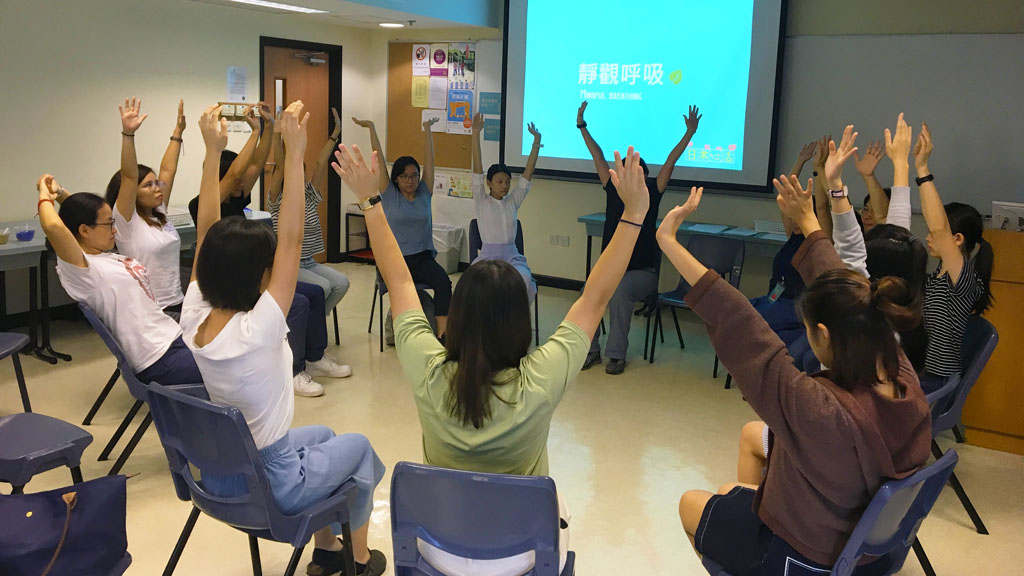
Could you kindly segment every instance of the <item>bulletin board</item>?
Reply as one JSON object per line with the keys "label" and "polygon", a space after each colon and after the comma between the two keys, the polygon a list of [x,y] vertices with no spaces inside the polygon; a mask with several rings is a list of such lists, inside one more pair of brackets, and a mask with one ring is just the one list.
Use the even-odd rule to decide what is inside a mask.
{"label": "bulletin board", "polygon": [[[423,108],[412,107],[412,78],[413,42],[395,42],[389,44],[388,56],[387,109],[386,155],[389,164],[401,156],[411,156],[422,162],[426,133],[421,128]],[[468,134],[451,134],[438,132],[433,134],[435,166],[439,168],[470,169],[472,160],[471,152],[472,136]]]}

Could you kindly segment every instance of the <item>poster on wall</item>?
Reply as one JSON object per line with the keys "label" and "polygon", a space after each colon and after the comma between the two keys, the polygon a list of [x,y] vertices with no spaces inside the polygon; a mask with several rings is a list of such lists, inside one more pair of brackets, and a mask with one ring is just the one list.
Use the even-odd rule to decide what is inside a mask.
{"label": "poster on wall", "polygon": [[472,187],[472,176],[469,174],[451,174],[449,178],[448,195],[453,197],[464,198],[473,198]]}
{"label": "poster on wall", "polygon": [[448,49],[448,73],[449,89],[466,90],[475,90],[475,43],[451,43]]}
{"label": "poster on wall", "polygon": [[445,77],[441,76],[433,76],[429,78],[429,88],[428,107],[435,109],[442,109],[446,108],[447,98],[447,81]]}
{"label": "poster on wall", "polygon": [[438,43],[440,44],[431,44],[429,49],[430,55],[430,76],[435,76],[446,77],[448,73],[448,44]]}
{"label": "poster on wall", "polygon": [[484,120],[483,132],[484,140],[487,141],[500,141],[500,120],[496,119],[488,118]]}
{"label": "poster on wall", "polygon": [[500,114],[501,104],[501,92],[480,92],[479,97],[479,112],[483,114],[488,114],[495,115]]}
{"label": "poster on wall", "polygon": [[447,116],[447,133],[452,134],[471,134],[472,122],[472,110],[473,92],[469,90],[457,89],[453,90],[449,89],[448,93]]}
{"label": "poster on wall", "polygon": [[449,177],[447,174],[435,173],[432,194],[443,195],[448,195],[449,183]]}
{"label": "poster on wall", "polygon": [[412,48],[413,50],[412,64],[413,76],[430,76],[430,46],[427,44],[414,44]]}
{"label": "poster on wall", "polygon": [[431,132],[446,132],[446,115],[444,110],[424,109],[421,113],[421,126],[428,121],[435,119],[437,120],[431,127]]}
{"label": "poster on wall", "polygon": [[411,89],[411,105],[415,108],[427,108],[429,104],[429,78],[424,76],[412,78]]}
{"label": "poster on wall", "polygon": [[227,69],[227,100],[230,102],[244,102],[246,99],[247,85],[247,68],[239,66],[229,66]]}

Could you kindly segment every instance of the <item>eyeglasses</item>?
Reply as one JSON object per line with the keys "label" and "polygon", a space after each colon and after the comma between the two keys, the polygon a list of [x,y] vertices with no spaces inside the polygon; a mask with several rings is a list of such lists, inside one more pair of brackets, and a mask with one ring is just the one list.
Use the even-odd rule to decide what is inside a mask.
{"label": "eyeglasses", "polygon": [[104,226],[112,230],[115,223],[113,219],[109,221],[105,222],[98,222],[91,227],[94,227]]}
{"label": "eyeglasses", "polygon": [[419,174],[420,173],[417,172],[410,174],[400,174],[397,178],[400,180],[418,180],[419,178]]}
{"label": "eyeglasses", "polygon": [[162,188],[167,184],[163,181],[155,180],[140,184],[139,188]]}

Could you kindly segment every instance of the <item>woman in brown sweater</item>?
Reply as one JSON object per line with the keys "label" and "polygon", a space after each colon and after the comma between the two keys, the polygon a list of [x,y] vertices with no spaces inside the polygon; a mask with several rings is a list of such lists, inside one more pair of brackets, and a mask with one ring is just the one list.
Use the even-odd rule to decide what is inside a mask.
{"label": "woman in brown sweater", "polygon": [[[759,486],[730,483],[715,493],[694,490],[684,493],[679,505],[683,527],[699,555],[708,555],[734,576],[820,574],[829,572],[869,500],[885,480],[906,477],[927,462],[931,437],[929,409],[915,373],[896,341],[893,331],[919,320],[908,306],[911,296],[903,280],[888,276],[873,284],[856,272],[847,270],[818,224],[811,202],[811,182],[804,191],[796,177],[775,179],[780,209],[803,228],[807,238],[792,260],[808,287],[798,306],[814,353],[831,369],[811,376],[796,369],[784,346],[742,294],[694,258],[675,238],[679,224],[697,208],[699,193],[667,215],[658,233],[659,245],[692,288],[685,300],[705,322],[714,348],[756,413],[770,428],[772,434],[766,476]],[[841,167],[854,150],[851,143],[831,155],[828,168],[830,186],[842,191]],[[888,557],[861,564],[856,576],[886,573]]]}

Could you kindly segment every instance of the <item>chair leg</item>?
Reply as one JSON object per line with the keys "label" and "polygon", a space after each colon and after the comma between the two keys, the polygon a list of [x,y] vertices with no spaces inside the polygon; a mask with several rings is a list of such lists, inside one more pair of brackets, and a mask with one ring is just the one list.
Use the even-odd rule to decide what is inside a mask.
{"label": "chair leg", "polygon": [[82,425],[91,425],[92,420],[96,414],[120,376],[120,369],[116,367],[104,388],[102,390],[87,415],[83,421]]}
{"label": "chair leg", "polygon": [[933,568],[918,538],[915,538],[912,547],[919,562],[926,576],[936,576]]}
{"label": "chair leg", "polygon": [[335,341],[336,345],[340,347],[340,337],[338,317],[337,312],[337,308],[335,307],[332,312],[333,316],[333,322]]}
{"label": "chair leg", "polygon": [[258,539],[254,536],[250,535],[248,538],[253,571],[254,576],[262,576],[261,560],[260,557],[258,543]]}
{"label": "chair leg", "polygon": [[534,322],[535,342],[535,346],[539,346],[539,295],[537,291],[535,291],[534,308]]}
{"label": "chair leg", "polygon": [[664,343],[664,336],[663,323],[661,320],[660,315],[659,313],[658,325],[659,329],[660,341],[663,345]]}
{"label": "chair leg", "polygon": [[653,314],[654,316],[654,325],[650,340],[651,340],[650,355],[648,359],[650,364],[653,364],[655,355],[658,331],[661,325],[661,312],[660,308],[656,308]]}
{"label": "chair leg", "polygon": [[75,466],[70,468],[72,479],[74,484],[82,483],[83,479],[81,471],[79,466]]}
{"label": "chair leg", "polygon": [[685,349],[685,343],[682,335],[675,308],[671,308],[672,315],[681,349]]}
{"label": "chair leg", "polygon": [[371,302],[371,307],[368,326],[368,333],[372,333],[372,328],[375,309],[377,301],[378,292],[378,288],[375,281],[374,289],[374,293]]}
{"label": "chair leg", "polygon": [[957,443],[965,443],[965,433],[962,424],[957,424],[952,428]]}
{"label": "chair leg", "polygon": [[11,494],[14,495],[19,495],[24,493],[24,485],[12,485],[12,490]]}
{"label": "chair leg", "polygon": [[28,413],[32,413],[28,392],[21,365],[19,355],[16,351],[11,356],[14,367],[15,373],[19,388],[23,405],[24,412]]}
{"label": "chair leg", "polygon": [[644,346],[643,359],[648,360],[649,341],[651,332],[651,323],[652,317],[654,314],[652,311],[652,314],[647,316],[646,322]]}
{"label": "chair leg", "polygon": [[731,374],[727,373],[726,381],[725,384],[724,388],[727,390],[731,388],[732,377]]}
{"label": "chair leg", "polygon": [[[284,574],[284,576],[294,576],[305,547],[296,547],[292,554],[288,565]],[[355,574],[354,570],[349,574]]]}
{"label": "chair leg", "polygon": [[[987,529],[954,472],[950,476],[949,481],[961,503],[965,509],[975,526],[978,533],[986,535],[989,533]],[[932,445],[932,452],[936,459],[940,458],[943,453],[937,442],[933,438]]]}
{"label": "chair leg", "polygon": [[385,327],[384,323],[385,319],[383,307],[383,294],[379,294],[379,299],[378,311],[379,317],[379,349],[382,353],[384,349],[384,335]]}
{"label": "chair leg", "polygon": [[600,323],[600,332],[602,335],[606,333],[606,330],[604,321],[603,316]]}
{"label": "chair leg", "polygon": [[143,404],[142,400],[136,400],[131,408],[124,418],[116,431],[102,451],[96,461],[106,461],[112,451]]}
{"label": "chair leg", "polygon": [[192,510],[185,524],[173,551],[163,572],[163,576],[171,576],[179,560],[185,546],[189,538],[200,513],[200,511],[197,507],[193,506]]}
{"label": "chair leg", "polygon": [[348,574],[356,574],[353,545],[350,525],[349,521],[342,524],[342,534],[344,543],[345,561],[346,571],[343,573]]}
{"label": "chair leg", "polygon": [[714,360],[713,373],[713,378],[717,380],[719,369],[719,359],[716,353]]}
{"label": "chair leg", "polygon": [[114,465],[108,473],[109,476],[118,474],[132,452],[152,422],[152,413],[147,413],[142,422],[118,458]]}

